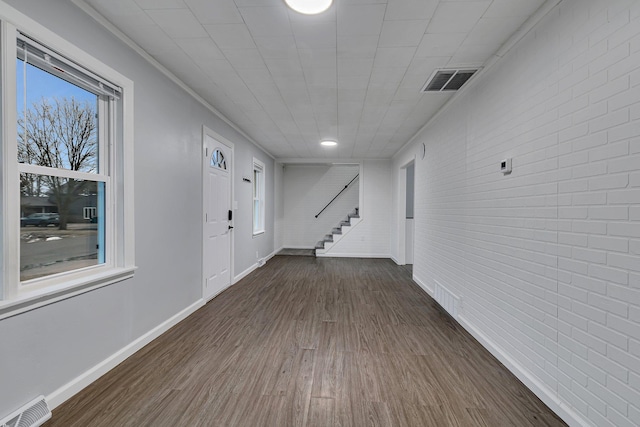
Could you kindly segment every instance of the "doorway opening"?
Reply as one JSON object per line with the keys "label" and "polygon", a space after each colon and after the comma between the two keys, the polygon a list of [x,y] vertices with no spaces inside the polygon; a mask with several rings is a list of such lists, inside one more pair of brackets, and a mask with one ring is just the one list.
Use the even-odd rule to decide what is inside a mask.
{"label": "doorway opening", "polygon": [[413,161],[405,167],[405,173],[406,186],[405,201],[405,264],[410,265],[414,264],[414,236],[415,232],[414,215],[415,178],[415,164]]}

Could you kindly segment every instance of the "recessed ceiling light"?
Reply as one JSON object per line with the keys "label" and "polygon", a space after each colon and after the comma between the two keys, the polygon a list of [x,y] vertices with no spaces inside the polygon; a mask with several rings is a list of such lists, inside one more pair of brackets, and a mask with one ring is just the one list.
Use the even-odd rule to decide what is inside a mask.
{"label": "recessed ceiling light", "polygon": [[300,13],[309,15],[322,13],[330,7],[332,3],[332,0],[285,0],[286,4],[292,9]]}
{"label": "recessed ceiling light", "polygon": [[330,140],[324,140],[326,141],[322,141],[320,144],[324,146],[336,146],[338,142]]}

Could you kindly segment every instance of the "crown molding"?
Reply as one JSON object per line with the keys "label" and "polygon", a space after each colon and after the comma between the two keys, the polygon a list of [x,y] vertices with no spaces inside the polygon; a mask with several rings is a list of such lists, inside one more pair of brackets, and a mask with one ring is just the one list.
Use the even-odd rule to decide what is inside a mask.
{"label": "crown molding", "polygon": [[223,121],[243,137],[273,159],[276,159],[268,150],[247,134],[238,126],[207,101],[179,78],[154,58],[133,40],[113,24],[95,9],[83,0],[71,0],[71,2],[109,31],[133,50],[154,67],[206,108],[212,113]]}

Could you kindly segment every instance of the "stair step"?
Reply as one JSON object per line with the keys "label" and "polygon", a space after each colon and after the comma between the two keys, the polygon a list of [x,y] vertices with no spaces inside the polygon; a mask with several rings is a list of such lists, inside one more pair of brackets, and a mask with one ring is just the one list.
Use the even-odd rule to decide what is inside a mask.
{"label": "stair step", "polygon": [[[334,236],[339,236],[343,234],[343,230],[342,227],[348,227],[352,226],[351,221],[353,219],[360,219],[359,210],[360,208],[356,207],[353,212],[348,214],[345,220],[341,221],[337,227],[332,228],[331,233],[324,236],[323,240],[318,242],[315,246],[315,250],[322,251],[321,254],[326,255],[328,250],[334,245],[329,245],[329,247],[325,248],[325,243],[334,243]],[[345,232],[349,232],[348,228]]]}

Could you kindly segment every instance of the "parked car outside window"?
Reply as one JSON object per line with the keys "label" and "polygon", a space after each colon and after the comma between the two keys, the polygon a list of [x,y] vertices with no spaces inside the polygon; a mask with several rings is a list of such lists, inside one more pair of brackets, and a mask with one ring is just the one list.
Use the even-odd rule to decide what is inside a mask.
{"label": "parked car outside window", "polygon": [[55,213],[34,213],[20,219],[21,227],[32,226],[38,226],[40,227],[52,225],[57,226],[59,225],[59,214]]}

